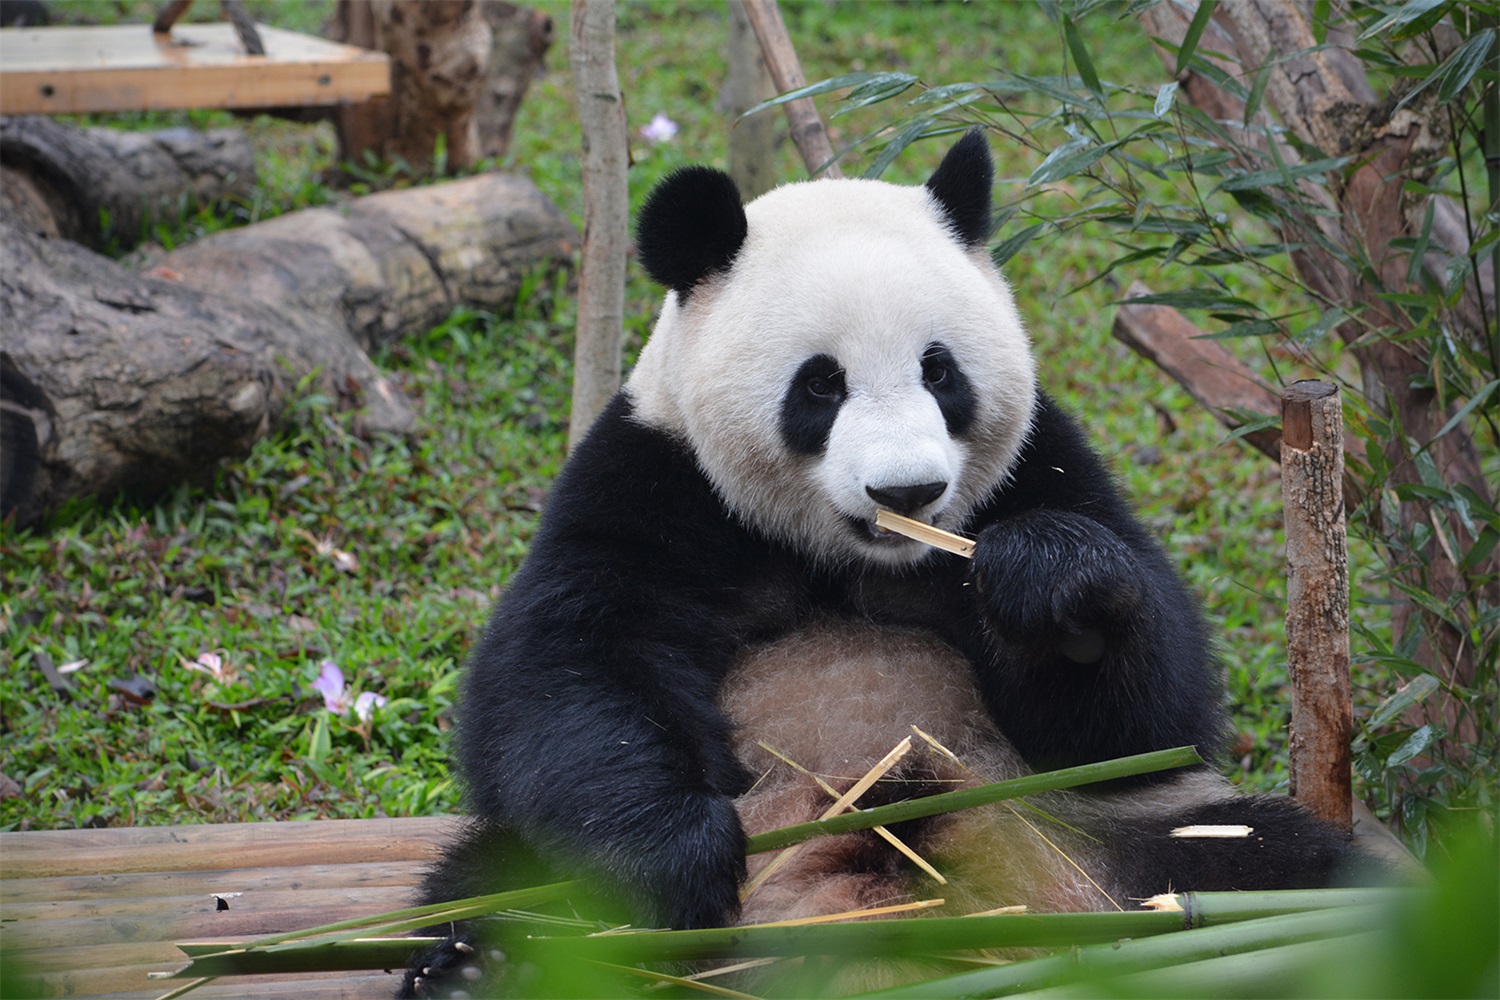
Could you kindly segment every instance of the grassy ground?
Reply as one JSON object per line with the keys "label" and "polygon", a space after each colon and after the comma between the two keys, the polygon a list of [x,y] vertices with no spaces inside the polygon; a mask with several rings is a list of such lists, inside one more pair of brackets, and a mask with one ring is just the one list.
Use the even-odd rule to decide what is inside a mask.
{"label": "grassy ground", "polygon": [[[0,800],[0,829],[430,813],[456,806],[443,766],[443,730],[458,668],[492,601],[520,560],[565,447],[573,304],[565,284],[538,276],[508,316],[462,314],[378,358],[414,399],[422,418],[414,440],[360,441],[327,400],[304,394],[282,430],[241,462],[228,463],[156,502],[78,503],[31,532],[0,527],[1,765],[10,793]],[[1085,231],[1033,246],[1009,268],[1037,344],[1045,386],[1080,415],[1219,626],[1239,738],[1230,773],[1252,787],[1274,787],[1284,776],[1285,673],[1282,654],[1278,484],[1271,464],[1233,443],[1171,381],[1109,338],[1111,283],[1066,296],[1114,255]],[[858,69],[904,69],[936,82],[1061,71],[1057,33],[1033,4],[784,3],[809,80]],[[728,123],[718,110],[723,19],[712,5],[625,4],[618,55],[632,133],[659,112],[679,123],[676,140],[653,146],[638,138],[630,181],[636,202],[657,178],[682,162],[724,163]],[[528,172],[576,220],[581,212],[578,146],[566,60],[566,5],[551,4],[561,41],[523,108],[507,168]],[[252,218],[336,197],[316,180],[331,164],[327,131],[258,120],[247,125],[262,151],[263,192],[238,215]],[[1102,76],[1161,75],[1145,41],[1127,26],[1090,40]],[[389,700],[368,718],[329,712],[313,684],[328,661],[338,665],[350,692],[375,692]],[[647,332],[658,292],[634,272],[627,292],[632,349]],[[919,181],[943,151],[928,143],[908,150],[886,177]],[[1037,164],[1032,154],[996,146],[1003,176],[1023,177]],[[42,655],[70,668],[71,693],[54,692],[39,669]],[[112,20],[140,5],[87,3],[69,13]],[[266,5],[270,21],[314,21],[315,7]],[[861,135],[884,111],[837,118],[843,136]],[[198,218],[162,236],[174,241],[223,223]],[[784,149],[783,176],[798,177],[797,160]]]}

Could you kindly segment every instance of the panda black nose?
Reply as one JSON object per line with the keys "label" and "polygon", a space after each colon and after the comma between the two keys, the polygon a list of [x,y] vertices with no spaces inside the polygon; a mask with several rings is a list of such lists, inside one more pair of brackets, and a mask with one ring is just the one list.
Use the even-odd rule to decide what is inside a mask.
{"label": "panda black nose", "polygon": [[938,499],[946,489],[947,482],[935,482],[908,486],[866,487],[867,494],[880,505],[894,512],[908,516],[920,508]]}

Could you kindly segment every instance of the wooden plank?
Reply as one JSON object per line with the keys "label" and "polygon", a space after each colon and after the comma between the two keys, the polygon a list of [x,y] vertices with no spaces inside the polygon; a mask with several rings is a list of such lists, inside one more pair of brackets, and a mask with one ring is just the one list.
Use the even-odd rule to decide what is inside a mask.
{"label": "wooden plank", "polygon": [[180,25],[169,35],[154,35],[148,25],[0,29],[0,114],[51,114],[180,109],[199,107],[249,108],[287,106],[322,106],[364,102],[389,93],[389,59],[383,54],[280,29],[258,26],[268,52],[265,56],[245,55],[230,23]]}
{"label": "wooden plank", "polygon": [[82,912],[91,907],[97,912],[135,912],[122,907],[154,908],[161,897],[207,896],[228,891],[276,891],[290,887],[310,890],[357,885],[371,887],[411,884],[410,872],[421,867],[426,861],[404,861],[302,866],[260,869],[211,870],[200,872],[158,872],[123,875],[81,875],[26,879],[12,879],[1,882],[7,915],[29,913],[28,907],[56,907],[65,902]]}
{"label": "wooden plank", "polygon": [[0,879],[97,874],[116,874],[224,869],[227,860],[240,869],[340,863],[356,859],[366,862],[424,859],[452,828],[453,819],[437,817],[406,820],[334,820],[294,823],[250,823],[177,827],[17,832],[0,834]]}
{"label": "wooden plank", "polygon": [[[426,818],[257,823],[174,827],[0,833],[0,941],[6,957],[44,995],[156,998],[184,981],[148,979],[148,973],[175,970],[186,962],[175,942],[186,940],[239,941],[408,906],[420,877],[458,821],[455,817]],[[399,983],[395,975],[364,971],[308,977],[240,977],[218,980],[193,994],[208,997],[389,997]],[[215,894],[227,894],[228,909],[219,909]]]}

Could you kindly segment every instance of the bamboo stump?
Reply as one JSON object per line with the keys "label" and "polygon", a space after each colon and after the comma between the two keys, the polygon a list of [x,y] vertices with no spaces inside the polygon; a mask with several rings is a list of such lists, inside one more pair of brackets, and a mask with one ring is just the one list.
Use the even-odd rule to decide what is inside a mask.
{"label": "bamboo stump", "polygon": [[1292,795],[1326,821],[1347,832],[1352,830],[1350,752],[1352,721],[1349,664],[1349,599],[1342,477],[1343,454],[1340,397],[1336,385],[1318,381],[1300,381],[1285,389],[1283,397],[1282,473],[1287,565],[1287,648],[1293,690],[1290,741],[1290,785]]}

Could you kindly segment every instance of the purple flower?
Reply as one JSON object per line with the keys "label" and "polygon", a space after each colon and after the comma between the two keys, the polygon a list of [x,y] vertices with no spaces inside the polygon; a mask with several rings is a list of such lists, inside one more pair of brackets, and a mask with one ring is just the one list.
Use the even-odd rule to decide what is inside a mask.
{"label": "purple flower", "polygon": [[360,721],[367,723],[372,719],[375,709],[387,705],[388,698],[373,692],[363,692],[355,694],[347,688],[342,671],[334,661],[324,660],[321,664],[320,676],[311,685],[323,696],[326,710],[342,716],[352,710]]}
{"label": "purple flower", "polygon": [[669,141],[674,138],[678,130],[678,125],[663,113],[657,113],[650,122],[640,128],[640,135],[650,143],[655,144]]}
{"label": "purple flower", "polygon": [[337,664],[330,660],[323,660],[319,677],[311,685],[323,696],[326,710],[341,715],[347,712],[351,706],[349,694],[346,688],[344,676]]}

